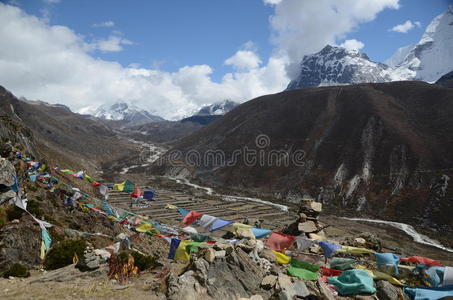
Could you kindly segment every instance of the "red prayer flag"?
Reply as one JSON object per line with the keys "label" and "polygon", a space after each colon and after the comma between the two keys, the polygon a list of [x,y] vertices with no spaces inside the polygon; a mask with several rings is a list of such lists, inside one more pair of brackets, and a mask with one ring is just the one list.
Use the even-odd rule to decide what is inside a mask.
{"label": "red prayer flag", "polygon": [[427,266],[445,266],[439,262],[441,261],[434,260],[429,258],[418,256],[411,256],[413,257],[403,258],[399,259],[402,261],[420,264],[423,264]]}
{"label": "red prayer flag", "polygon": [[90,184],[94,187],[97,187],[101,185],[99,182],[95,181],[94,181]]}
{"label": "red prayer flag", "polygon": [[281,252],[282,251],[291,247],[293,244],[296,238],[296,236],[288,235],[281,233],[276,232],[272,232],[267,241],[266,244],[270,249]]}
{"label": "red prayer flag", "polygon": [[131,197],[136,198],[140,197],[142,194],[142,193],[141,189],[137,188],[135,188],[135,189],[131,195]]}
{"label": "red prayer flag", "polygon": [[182,221],[185,226],[188,226],[203,216],[203,213],[202,213],[195,211],[191,211],[184,217],[183,221]]}
{"label": "red prayer flag", "polygon": [[332,269],[320,266],[321,274],[324,276],[330,277],[333,276],[338,276],[342,274],[343,272],[344,271]]}

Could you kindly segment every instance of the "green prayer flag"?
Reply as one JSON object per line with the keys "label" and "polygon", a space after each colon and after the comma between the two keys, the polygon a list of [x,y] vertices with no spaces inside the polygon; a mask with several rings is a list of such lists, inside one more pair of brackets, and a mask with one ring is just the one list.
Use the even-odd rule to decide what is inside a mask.
{"label": "green prayer flag", "polygon": [[186,246],[186,250],[188,253],[192,253],[200,251],[199,250],[199,249],[198,245],[202,243],[200,242],[189,242]]}
{"label": "green prayer flag", "polygon": [[124,184],[124,187],[123,192],[130,193],[132,193],[133,192],[135,188],[135,184],[127,179],[126,180]]}
{"label": "green prayer flag", "polygon": [[190,235],[190,237],[193,241],[198,242],[204,242],[209,240],[210,238],[210,236],[205,234],[199,233],[194,233]]}
{"label": "green prayer flag", "polygon": [[306,262],[298,260],[294,258],[291,258],[290,263],[290,265],[288,269],[288,274],[291,276],[298,277],[305,280],[317,280],[320,267],[317,265],[310,264]]}

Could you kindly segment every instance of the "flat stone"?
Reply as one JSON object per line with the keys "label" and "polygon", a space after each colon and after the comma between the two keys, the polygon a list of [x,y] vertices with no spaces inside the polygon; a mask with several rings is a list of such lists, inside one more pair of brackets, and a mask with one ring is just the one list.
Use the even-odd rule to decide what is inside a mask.
{"label": "flat stone", "polygon": [[226,251],[224,250],[220,250],[222,251],[215,251],[215,258],[222,258],[226,256]]}
{"label": "flat stone", "polygon": [[204,258],[207,262],[211,263],[214,262],[216,256],[216,252],[215,250],[211,248],[207,248],[205,251]]}
{"label": "flat stone", "polygon": [[307,222],[299,223],[298,225],[298,229],[300,232],[311,233],[317,231],[318,229],[316,225],[313,221],[305,221]]}
{"label": "flat stone", "polygon": [[128,286],[119,285],[115,285],[111,288],[114,290],[123,290],[128,288]]}
{"label": "flat stone", "polygon": [[319,241],[324,241],[325,239],[326,238],[314,233],[309,233],[309,238]]}
{"label": "flat stone", "polygon": [[258,295],[254,295],[250,297],[250,300],[263,300],[263,297],[261,295],[257,294]]}
{"label": "flat stone", "polygon": [[299,280],[300,281],[295,281],[293,284],[294,290],[295,288],[296,296],[304,298],[310,295],[310,293],[307,287],[304,282]]}
{"label": "flat stone", "polygon": [[304,213],[299,213],[299,222],[305,222],[307,219],[307,215]]}
{"label": "flat stone", "polygon": [[308,204],[308,208],[309,208],[317,212],[321,212],[322,210],[322,203],[313,201],[310,201]]}
{"label": "flat stone", "polygon": [[381,280],[379,281],[378,281],[376,285],[377,291],[377,295],[380,300],[390,300],[399,299],[400,291],[400,289],[394,286],[390,283],[387,281]]}
{"label": "flat stone", "polygon": [[277,281],[278,277],[273,275],[268,275],[264,277],[261,283],[261,286],[265,289],[272,289],[275,285]]}

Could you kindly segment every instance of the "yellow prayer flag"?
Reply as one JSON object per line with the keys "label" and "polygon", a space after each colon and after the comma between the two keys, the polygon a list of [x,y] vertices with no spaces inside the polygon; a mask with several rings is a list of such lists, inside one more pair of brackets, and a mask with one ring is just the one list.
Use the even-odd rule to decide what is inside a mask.
{"label": "yellow prayer flag", "polygon": [[117,184],[115,184],[113,188],[113,190],[122,191],[123,191],[125,186],[125,182]]}
{"label": "yellow prayer flag", "polygon": [[386,273],[375,270],[370,270],[363,266],[359,265],[356,266],[357,269],[361,269],[366,271],[376,280],[385,280],[393,284],[403,286],[405,285],[402,283],[397,279]]}
{"label": "yellow prayer flag", "polygon": [[177,208],[177,206],[171,204],[167,204],[165,208],[168,209],[176,210]]}
{"label": "yellow prayer flag", "polygon": [[174,258],[175,260],[182,261],[188,261],[190,258],[190,256],[186,249],[187,244],[191,242],[192,241],[186,240],[182,240],[179,245],[175,253]]}
{"label": "yellow prayer flag", "polygon": [[339,252],[345,252],[353,254],[373,254],[375,251],[368,249],[364,248],[360,248],[347,246],[342,246],[342,248],[336,251]]}
{"label": "yellow prayer flag", "polygon": [[272,251],[275,255],[277,262],[279,262],[281,264],[289,264],[291,259],[292,258],[282,253],[272,250]]}
{"label": "yellow prayer flag", "polygon": [[154,228],[153,227],[151,224],[148,223],[142,224],[137,227],[136,226],[136,231],[138,232],[142,232],[142,233],[150,231],[150,230]]}
{"label": "yellow prayer flag", "polygon": [[235,231],[236,230],[240,228],[249,229],[253,227],[250,225],[239,223],[236,222],[232,224],[232,225]]}
{"label": "yellow prayer flag", "polygon": [[46,252],[46,247],[44,241],[42,241],[41,246],[40,253],[40,257],[43,261],[44,260]]}

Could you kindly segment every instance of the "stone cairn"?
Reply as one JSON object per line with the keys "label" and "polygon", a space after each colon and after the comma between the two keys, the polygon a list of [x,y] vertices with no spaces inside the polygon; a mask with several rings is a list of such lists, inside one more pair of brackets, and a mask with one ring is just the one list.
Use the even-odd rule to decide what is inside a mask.
{"label": "stone cairn", "polygon": [[292,226],[295,231],[296,235],[305,235],[309,238],[317,240],[325,240],[325,235],[323,230],[326,226],[320,223],[318,219],[319,215],[322,211],[322,203],[317,202],[312,199],[303,199],[300,207],[298,212],[297,229],[296,226]]}

